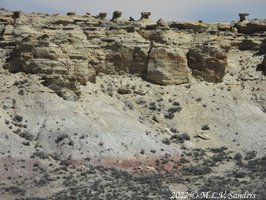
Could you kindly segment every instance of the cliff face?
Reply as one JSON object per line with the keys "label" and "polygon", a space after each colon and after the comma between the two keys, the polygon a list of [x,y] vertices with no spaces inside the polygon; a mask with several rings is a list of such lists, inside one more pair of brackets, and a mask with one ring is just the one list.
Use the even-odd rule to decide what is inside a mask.
{"label": "cliff face", "polygon": [[23,72],[43,75],[47,86],[55,90],[61,97],[75,99],[79,97],[78,84],[85,85],[87,81],[94,82],[98,73],[113,74],[129,73],[137,75],[150,82],[162,85],[188,83],[191,75],[209,82],[221,82],[228,63],[226,51],[233,45],[247,50],[259,47],[260,39],[248,41],[234,38],[243,35],[236,33],[236,29],[241,33],[251,33],[265,31],[265,21],[238,22],[234,25],[226,24],[207,24],[196,22],[165,22],[161,19],[156,23],[148,19],[149,15],[147,13],[138,21],[127,21],[122,19],[120,14],[111,21],[106,20],[103,16],[93,17],[89,15],[82,16],[72,15],[65,16],[61,15],[28,14],[2,11],[1,24],[1,46],[6,55],[5,67],[11,72]]}
{"label": "cliff face", "polygon": [[[189,67],[193,69],[193,73],[207,81],[216,82],[222,80],[227,62],[226,51],[220,48],[223,38],[216,35],[211,36],[207,36],[207,32],[203,33],[197,33],[208,28],[208,25],[200,23],[193,24],[185,23],[182,25],[174,23],[161,22],[155,23],[145,18],[135,22],[131,22],[117,18],[111,21],[98,17],[69,15],[69,16],[56,15],[48,16],[40,14],[27,14],[19,13],[19,17],[12,13],[4,12],[2,17],[1,46],[6,52],[7,62],[3,64],[11,72],[23,72],[42,75],[48,87],[54,89],[57,93],[65,98],[78,97],[78,84],[85,85],[87,81],[94,82],[96,77],[99,73],[112,74],[119,74],[124,73],[135,74],[151,82],[162,85],[188,83],[191,72],[190,73]],[[195,34],[199,35],[202,34],[206,36],[204,41],[196,41],[205,43],[204,49],[197,49],[196,57],[189,56],[191,66],[189,66],[186,55],[189,49],[194,47],[196,43],[193,39]],[[220,51],[220,56],[222,53],[223,64],[220,63],[220,58],[216,58],[217,55],[210,55],[211,51]],[[192,60],[196,63],[208,61],[206,65],[195,66]],[[192,30],[192,32],[183,32],[178,28]],[[212,67],[207,66],[209,61]],[[216,78],[208,77],[209,76],[217,76]]]}
{"label": "cliff face", "polygon": [[[166,173],[191,164],[196,164],[207,169],[211,166],[215,173],[224,173],[233,160],[234,154],[263,156],[265,152],[266,137],[265,133],[266,107],[265,49],[265,20],[242,20],[234,23],[168,22],[161,19],[156,22],[150,21],[150,12],[143,12],[139,21],[123,19],[121,12],[114,12],[113,20],[107,20],[105,12],[95,16],[86,15],[80,16],[74,13],[49,15],[45,14],[13,12],[2,9],[0,13],[0,163],[0,181],[6,182],[7,187],[29,176],[28,184],[33,188],[27,189],[21,186],[26,197],[57,198],[67,199],[52,184],[44,183],[40,180],[51,181],[42,173],[58,174],[59,180],[63,169],[73,187],[77,179],[79,188],[85,188],[80,177],[71,178],[71,173],[78,174],[75,170],[86,171],[90,165],[100,165],[122,169],[132,172]],[[125,177],[123,173],[116,177],[114,172],[104,174],[104,170],[90,168],[89,175],[92,171],[107,180],[112,173],[112,179]],[[20,195],[21,189],[13,194],[11,189],[2,193],[5,199],[14,199]],[[55,181],[55,185],[67,193],[70,187],[65,181]],[[168,198],[162,186],[156,193],[162,199]],[[130,180],[141,185],[138,189],[145,193],[145,183],[134,179]],[[210,174],[211,170],[193,170],[187,169],[196,173]],[[191,189],[193,184],[183,181],[184,189]],[[167,191],[175,190],[175,182],[170,182]],[[37,193],[44,186],[51,194]],[[123,180],[128,188],[133,183]],[[173,171],[179,176],[180,171]]]}

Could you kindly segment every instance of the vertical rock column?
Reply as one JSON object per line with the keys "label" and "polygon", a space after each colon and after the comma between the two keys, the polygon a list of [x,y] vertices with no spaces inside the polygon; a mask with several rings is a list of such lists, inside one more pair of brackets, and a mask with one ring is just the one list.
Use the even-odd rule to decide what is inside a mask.
{"label": "vertical rock column", "polygon": [[249,13],[239,13],[240,20],[238,21],[241,22],[242,22],[246,20],[246,16],[249,16]]}

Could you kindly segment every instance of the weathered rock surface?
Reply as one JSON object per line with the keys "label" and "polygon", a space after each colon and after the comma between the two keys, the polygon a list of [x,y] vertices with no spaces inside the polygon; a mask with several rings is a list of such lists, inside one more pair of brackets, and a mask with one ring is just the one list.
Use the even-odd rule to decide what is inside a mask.
{"label": "weathered rock surface", "polygon": [[250,34],[258,32],[262,32],[266,31],[266,20],[261,20],[257,19],[255,20],[250,20],[252,21],[245,20],[241,22],[238,22],[236,25],[237,30],[238,28],[238,32],[246,34]]}
{"label": "weathered rock surface", "polygon": [[198,32],[206,30],[208,27],[208,25],[204,23],[198,22],[172,22],[170,25],[171,28],[176,28],[181,30],[186,29],[195,31],[193,32]]}
{"label": "weathered rock surface", "polygon": [[[71,32],[68,34],[63,34],[59,32],[57,36],[51,38],[46,34],[39,36],[32,36],[26,37],[17,44],[17,47],[14,51],[10,59],[12,60],[7,66],[10,72],[24,72],[42,75],[45,80],[45,85],[49,87],[51,85],[57,85],[57,87],[52,87],[61,97],[68,98],[72,90],[77,95],[77,88],[73,87],[70,82],[84,84],[89,81],[95,81],[96,71],[89,63],[89,49],[87,50],[85,44],[87,39],[84,33],[79,34],[79,39],[77,34],[72,34]],[[70,91],[64,91],[65,89]]]}
{"label": "weathered rock surface", "polygon": [[261,55],[266,54],[266,37],[261,43],[259,50],[259,54],[263,54]]}
{"label": "weathered rock surface", "polygon": [[[135,74],[145,78],[147,73],[148,52],[149,48],[149,44],[147,45],[135,46],[127,45],[123,43],[114,43],[112,44],[107,46],[106,60],[108,68],[110,67],[114,70],[113,71],[114,74],[125,73]],[[113,72],[109,72],[110,74]]]}
{"label": "weathered rock surface", "polygon": [[240,16],[239,22],[241,22],[245,21],[247,16],[249,16],[249,13],[239,13],[239,18]]}
{"label": "weathered rock surface", "polygon": [[236,192],[251,191],[258,194],[258,199],[265,199],[265,186],[263,166],[265,166],[266,76],[261,72],[266,65],[264,55],[265,32],[239,33],[231,23],[192,23],[186,24],[185,29],[168,26],[174,23],[160,20],[153,24],[149,18],[150,13],[143,13],[142,23],[134,20],[124,20],[118,11],[112,21],[106,19],[104,13],[97,16],[71,14],[67,16],[59,14],[21,13],[15,16],[13,12],[0,8],[0,199],[8,200],[39,199],[170,199],[172,192],[183,191],[207,191],[232,189]]}
{"label": "weathered rock surface", "polygon": [[[21,13],[16,19],[15,25],[11,24],[2,24],[1,27],[3,40],[2,45],[7,51],[6,56],[10,55],[7,62],[3,64],[7,67],[11,73],[22,72],[37,74],[41,75],[45,85],[54,90],[61,96],[66,99],[76,99],[80,97],[79,84],[84,85],[88,82],[94,82],[96,77],[99,73],[112,74],[121,74],[125,73],[134,74],[154,83],[163,85],[174,84],[188,83],[190,72],[187,67],[187,61],[184,55],[188,49],[193,45],[193,36],[174,30],[181,27],[172,25],[173,30],[168,26],[168,22],[160,20],[156,23],[152,22],[149,18],[151,12],[142,12],[140,21],[134,22],[128,22],[122,18],[122,11],[114,11],[112,21],[105,20],[106,13],[101,13],[99,17],[94,18],[88,15],[80,16],[73,13],[68,13],[68,16],[60,15],[47,16],[35,14],[28,14]],[[197,31],[208,26],[201,23],[181,23],[187,28]],[[26,25],[33,17],[37,22],[31,25]],[[151,48],[151,43],[156,43],[162,48]]]}
{"label": "weathered rock surface", "polygon": [[[208,24],[200,22],[168,22],[161,19],[155,23],[149,19],[151,12],[142,12],[140,20],[136,21],[129,21],[122,19],[122,11],[114,11],[112,21],[106,20],[106,13],[100,13],[98,17],[91,17],[90,15],[80,16],[71,12],[68,16],[58,14],[58,15],[29,14],[21,13],[16,18],[16,22],[7,21],[0,23],[0,32],[3,39],[0,43],[2,49],[2,64],[12,73],[21,72],[32,73],[41,75],[45,85],[54,90],[65,99],[78,99],[80,95],[79,85],[84,85],[88,82],[95,82],[95,78],[101,73],[110,74],[134,74],[150,82],[163,85],[189,83],[191,75],[188,65],[192,70],[192,75],[203,80],[214,82],[222,82],[227,64],[226,54],[232,46],[238,46],[239,50],[263,51],[262,37],[241,38],[235,39],[237,34],[233,30],[232,25],[228,23]],[[264,20],[249,21],[244,20],[235,24],[240,32],[247,33],[263,30]],[[2,18],[9,17],[13,20],[13,12],[4,10]],[[208,47],[193,48],[198,44],[212,44]],[[34,17],[35,23],[27,26]],[[183,55],[189,51],[188,56]]]}
{"label": "weathered rock surface", "polygon": [[162,85],[177,84],[188,83],[189,79],[189,72],[190,74],[187,64],[186,53],[180,49],[171,49],[164,47],[153,47],[149,55],[149,59],[147,73],[147,80],[153,83],[159,84]]}
{"label": "weathered rock surface", "polygon": [[260,49],[261,43],[262,42],[251,39],[244,39],[238,46],[239,49],[242,50],[249,50],[258,51]]}
{"label": "weathered rock surface", "polygon": [[218,82],[222,82],[228,62],[227,56],[224,50],[218,48],[214,48],[207,45],[203,45],[201,46],[197,46],[189,50],[188,55],[188,65],[192,70],[192,75],[203,80],[216,83]]}

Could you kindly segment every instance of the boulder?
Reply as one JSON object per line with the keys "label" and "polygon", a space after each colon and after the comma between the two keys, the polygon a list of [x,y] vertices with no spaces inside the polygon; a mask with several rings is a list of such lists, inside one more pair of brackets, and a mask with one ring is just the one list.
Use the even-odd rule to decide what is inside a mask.
{"label": "boulder", "polygon": [[170,28],[167,21],[164,20],[160,18],[157,22],[158,29],[159,28],[163,30],[170,30]]}
{"label": "boulder", "polygon": [[253,39],[244,39],[238,46],[239,50],[250,50],[255,51],[259,50],[261,43],[260,41],[257,41]]}
{"label": "boulder", "polygon": [[123,87],[119,87],[121,88],[118,88],[117,92],[120,94],[124,95],[125,94],[131,94],[131,90],[129,88]]}
{"label": "boulder", "polygon": [[141,12],[141,19],[139,20],[144,19],[149,19],[149,17],[151,14],[151,12]]}
{"label": "boulder", "polygon": [[208,45],[203,45],[201,46],[196,46],[190,49],[187,55],[188,59],[188,65],[192,70],[192,75],[195,77],[208,82],[212,82],[216,83],[218,82],[222,82],[225,73],[225,69],[228,65],[228,61],[226,53],[223,49],[217,47],[213,47]]}
{"label": "boulder", "polygon": [[187,83],[189,80],[189,71],[187,63],[186,54],[185,52],[179,49],[172,49],[165,47],[153,47],[150,52],[149,57],[147,72],[147,79],[148,81],[153,83],[162,85],[177,84]]}
{"label": "boulder", "polygon": [[17,19],[20,18],[21,12],[19,11],[14,11],[13,13],[13,17],[12,15],[13,19]]}
{"label": "boulder", "polygon": [[14,31],[14,26],[10,25],[6,25],[5,28],[3,35],[12,35]]}
{"label": "boulder", "polygon": [[221,47],[224,51],[225,49],[225,52],[228,52],[231,48],[231,42],[227,40],[223,40],[219,42],[218,42],[220,49]]}
{"label": "boulder", "polygon": [[2,35],[5,29],[5,25],[4,24],[0,24],[0,37]]}
{"label": "boulder", "polygon": [[77,14],[74,12],[68,12],[67,15],[70,16],[75,16]]}

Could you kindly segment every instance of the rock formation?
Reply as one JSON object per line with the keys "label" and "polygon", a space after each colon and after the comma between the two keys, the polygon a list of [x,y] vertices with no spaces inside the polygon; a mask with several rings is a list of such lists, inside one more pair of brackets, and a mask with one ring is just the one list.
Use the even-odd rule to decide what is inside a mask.
{"label": "rock formation", "polygon": [[235,25],[238,30],[238,32],[246,34],[250,34],[258,32],[262,32],[266,31],[266,20],[254,19],[255,20],[247,21],[248,20],[240,22],[239,22]]}
{"label": "rock formation", "polygon": [[[222,24],[212,25],[201,22],[168,22],[161,19],[154,23],[149,18],[151,12],[141,12],[141,18],[138,22],[121,20],[122,11],[114,11],[112,21],[105,20],[107,13],[100,13],[97,19],[88,15],[79,16],[72,12],[68,13],[67,16],[59,15],[53,16],[45,15],[27,15],[23,13],[15,12],[1,16],[0,32],[3,39],[0,43],[5,60],[4,66],[11,72],[24,72],[42,75],[45,85],[51,88],[66,99],[76,99],[80,95],[78,84],[84,85],[88,82],[94,82],[97,75],[101,73],[110,74],[119,74],[128,73],[137,75],[150,82],[163,85],[189,83],[191,76],[190,67],[192,71],[192,75],[203,80],[213,82],[222,82],[228,62],[226,54],[233,44],[241,50],[251,50],[255,51],[263,48],[261,44],[261,38],[236,40],[230,24]],[[263,21],[240,22],[236,24],[239,32],[248,33],[264,29]],[[193,47],[199,43],[205,42],[211,44],[215,40],[219,42],[215,45]],[[217,35],[227,32],[234,35],[231,39],[224,40],[225,36]],[[34,25],[25,25],[33,18],[37,21]],[[14,19],[20,19],[19,24],[13,25]],[[196,32],[194,37],[190,31]],[[189,31],[184,33],[179,30]],[[253,24],[262,24],[257,26]]]}
{"label": "rock formation", "polygon": [[132,17],[129,18],[129,21],[135,22],[143,20],[144,22],[145,19],[148,20],[150,15],[151,15],[151,12],[141,12],[141,16],[139,20],[136,20]]}
{"label": "rock formation", "polygon": [[20,11],[14,11],[13,14],[13,18],[16,19],[20,17]]}
{"label": "rock formation", "polygon": [[75,16],[77,14],[74,12],[68,12],[67,15],[70,16]]}
{"label": "rock formation", "polygon": [[239,13],[239,18],[240,16],[239,22],[242,22],[246,20],[246,16],[249,16],[249,13]]}
{"label": "rock formation", "polygon": [[141,16],[140,20],[143,19],[149,19],[149,17],[151,14],[151,12],[141,12]]}
{"label": "rock formation", "polygon": [[122,12],[120,11],[114,11],[113,14],[112,21],[114,21],[115,23],[116,20],[121,18],[122,14]]}
{"label": "rock formation", "polygon": [[212,47],[207,45],[203,45],[201,46],[197,46],[190,49],[188,53],[188,67],[192,69],[192,73],[194,76],[206,81],[211,82],[217,83],[222,81],[224,76],[226,67],[227,67],[228,63],[226,52],[221,49]]}
{"label": "rock formation", "polygon": [[263,61],[261,65],[263,66],[263,70],[266,75],[266,56],[265,54]]}
{"label": "rock formation", "polygon": [[266,118],[266,72],[266,59],[265,20],[244,20],[236,23],[172,22],[161,19],[155,22],[149,19],[150,12],[143,12],[141,21],[123,20],[120,11],[115,12],[112,20],[106,19],[106,13],[101,13],[97,16],[70,14],[17,13],[0,8],[0,200],[23,199],[98,199],[170,199],[172,193],[180,191],[227,191],[232,188],[236,195],[248,190],[255,193],[259,199],[265,199],[265,170]]}
{"label": "rock formation", "polygon": [[200,32],[206,30],[208,26],[207,24],[200,22],[172,22],[170,25],[171,28],[176,28],[182,30],[193,30],[195,32]]}
{"label": "rock formation", "polygon": [[106,19],[107,15],[107,13],[105,12],[100,12],[102,13],[98,13],[100,14],[98,15],[100,19]]}
{"label": "rock formation", "polygon": [[170,49],[166,47],[153,47],[150,52],[149,55],[149,59],[147,73],[147,80],[153,83],[159,84],[162,85],[177,84],[188,83],[189,79],[189,71],[188,69],[186,56],[185,52],[180,49]]}
{"label": "rock formation", "polygon": [[167,21],[163,20],[164,19],[159,19],[157,22],[158,27],[163,30],[170,30],[170,28]]}

